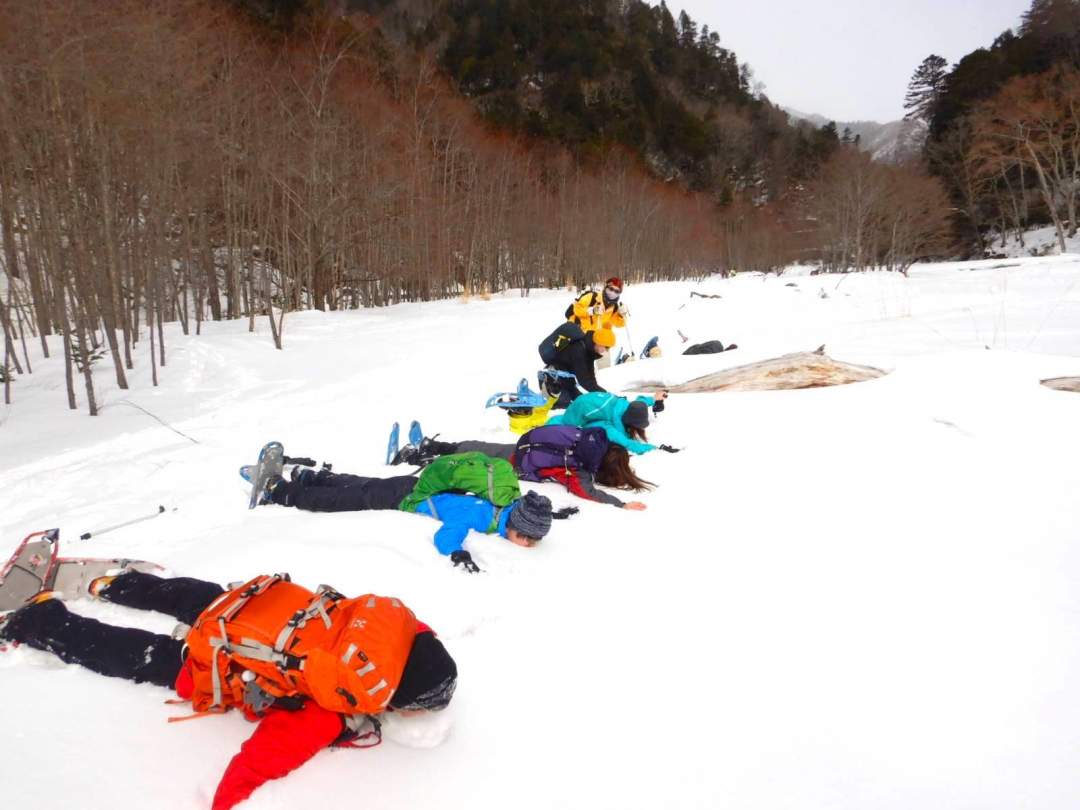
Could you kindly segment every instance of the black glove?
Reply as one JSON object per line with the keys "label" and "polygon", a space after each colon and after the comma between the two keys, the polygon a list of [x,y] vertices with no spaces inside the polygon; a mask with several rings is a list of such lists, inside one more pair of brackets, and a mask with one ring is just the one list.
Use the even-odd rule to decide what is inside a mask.
{"label": "black glove", "polygon": [[481,570],[472,559],[471,554],[465,550],[458,550],[453,552],[450,556],[452,562],[455,567],[461,565],[468,573],[479,573]]}
{"label": "black glove", "polygon": [[662,412],[666,408],[665,401],[661,399],[655,401],[652,407],[654,414],[658,414]]}
{"label": "black glove", "polygon": [[676,453],[681,452],[681,448],[676,448],[666,444],[661,444],[658,448],[659,450],[670,453]]}
{"label": "black glove", "polygon": [[556,520],[562,520],[567,519],[573,515],[577,514],[580,511],[578,507],[568,506],[552,512],[552,518]]}

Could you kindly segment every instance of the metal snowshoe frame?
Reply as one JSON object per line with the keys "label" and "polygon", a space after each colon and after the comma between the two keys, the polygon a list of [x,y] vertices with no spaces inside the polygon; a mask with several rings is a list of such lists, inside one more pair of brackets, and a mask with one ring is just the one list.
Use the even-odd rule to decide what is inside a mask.
{"label": "metal snowshoe frame", "polygon": [[76,599],[85,595],[92,580],[115,569],[136,570],[146,573],[162,573],[165,569],[158,565],[147,561],[124,558],[86,558],[58,556],[60,533],[58,528],[29,534],[19,545],[0,573],[0,612],[15,610],[41,591],[54,591],[65,599]]}
{"label": "metal snowshoe frame", "polygon": [[260,450],[257,469],[252,481],[252,488],[249,500],[249,509],[255,508],[259,503],[260,497],[270,479],[275,476],[281,477],[284,464],[284,448],[280,442],[269,442]]}

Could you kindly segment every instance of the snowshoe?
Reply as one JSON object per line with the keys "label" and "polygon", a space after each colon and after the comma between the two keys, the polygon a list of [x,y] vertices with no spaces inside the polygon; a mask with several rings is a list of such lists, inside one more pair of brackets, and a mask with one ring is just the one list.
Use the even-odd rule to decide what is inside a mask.
{"label": "snowshoe", "polygon": [[15,610],[41,591],[50,589],[50,583],[57,560],[59,529],[51,530],[30,534],[19,545],[0,573],[0,612]]}
{"label": "snowshoe", "polygon": [[659,353],[658,336],[653,336],[646,344],[639,356],[640,359],[646,359],[653,356],[653,352],[655,349]]}
{"label": "snowshoe", "polygon": [[487,400],[485,407],[498,407],[515,412],[542,406],[547,402],[548,397],[541,393],[533,391],[529,386],[526,379],[522,378],[515,392],[501,392],[494,394]]}
{"label": "snowshoe", "polygon": [[424,435],[420,424],[417,420],[413,420],[411,423],[408,435],[409,443],[410,444],[418,447],[424,439]]}
{"label": "snowshoe", "polygon": [[572,381],[576,384],[576,377],[573,373],[559,370],[550,367],[546,367],[538,372],[538,381],[541,391],[545,393],[550,397],[559,397],[561,393],[560,384],[560,380],[564,379],[568,379]]}
{"label": "snowshoe", "polygon": [[87,595],[90,581],[107,573],[134,570],[157,574],[164,573],[165,569],[155,563],[125,558],[93,558],[59,557],[59,529],[31,534],[24,539],[0,574],[0,612],[15,610],[39,596],[46,596],[74,599]]}
{"label": "snowshoe", "polygon": [[397,455],[399,451],[399,432],[400,430],[398,422],[394,422],[391,429],[388,441],[385,464],[390,465],[394,463],[394,459]]}
{"label": "snowshoe", "polygon": [[269,485],[273,480],[281,478],[283,469],[284,452],[283,445],[278,442],[269,442],[260,450],[258,463],[253,474],[251,494],[249,500],[249,509],[266,502]]}
{"label": "snowshoe", "polygon": [[58,558],[50,589],[64,599],[76,599],[89,595],[91,582],[108,574],[118,574],[134,571],[159,575],[166,572],[162,566],[147,561],[124,558]]}

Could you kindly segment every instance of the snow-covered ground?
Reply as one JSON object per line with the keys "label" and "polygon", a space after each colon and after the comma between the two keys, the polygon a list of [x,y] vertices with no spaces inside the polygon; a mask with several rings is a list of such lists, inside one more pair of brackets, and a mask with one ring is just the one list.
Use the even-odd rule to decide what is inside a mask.
{"label": "snow-covered ground", "polygon": [[[987,237],[987,248],[994,254],[1000,254],[1011,258],[1022,257],[1055,255],[1059,253],[1059,246],[1056,229],[1052,225],[1031,229],[1024,232],[1024,244],[1021,245],[1014,232],[1007,235],[1004,246],[999,233],[996,237],[992,234]],[[1066,247],[1070,253],[1080,252],[1080,234],[1072,238],[1066,237]]]}
{"label": "snow-covered ground", "polygon": [[[249,511],[237,471],[269,438],[283,441],[287,452],[332,460],[337,470],[379,475],[389,423],[415,418],[445,438],[513,439],[484,398],[536,372],[536,343],[557,324],[569,295],[549,292],[341,313],[288,315],[283,352],[274,350],[265,321],[250,335],[244,322],[207,324],[199,339],[168,329],[169,362],[154,390],[144,343],[130,392],[116,391],[106,360],[95,373],[104,412],[96,419],[66,410],[61,361],[35,359],[35,374],[15,382],[15,405],[0,410],[0,548],[32,531],[60,525],[66,554],[136,556],[160,561],[175,572],[226,582],[286,570],[300,583],[399,595],[439,632],[460,665],[460,685],[451,709],[430,719],[391,719],[381,748],[325,752],[287,778],[260,789],[245,808],[286,808],[342,801],[368,808],[657,808],[846,809],[1073,808],[1080,790],[1080,452],[1080,396],[1040,387],[1040,378],[1080,375],[1080,255],[1049,258],[915,267],[908,278],[886,274],[760,277],[628,287],[633,345],[658,334],[666,356],[601,372],[601,382],[615,389],[648,379],[678,382],[720,369],[824,344],[833,358],[889,369],[880,380],[832,389],[676,396],[650,434],[687,450],[678,455],[653,453],[636,461],[639,474],[660,484],[642,514],[589,503],[534,550],[476,535],[468,542],[485,575],[456,571],[431,545],[434,521],[402,513],[308,514],[273,506]],[[253,727],[236,714],[168,725],[167,690],[106,679],[20,647],[0,655],[0,758],[6,807],[190,808],[207,805],[221,771]],[[108,620],[168,632],[173,620],[82,600],[73,609]],[[741,346],[732,354],[681,358],[677,329],[695,341],[716,338]],[[159,503],[177,511],[82,543],[78,533],[152,511]],[[555,486],[541,486],[560,506],[572,500]],[[163,427],[136,404],[190,438]]]}

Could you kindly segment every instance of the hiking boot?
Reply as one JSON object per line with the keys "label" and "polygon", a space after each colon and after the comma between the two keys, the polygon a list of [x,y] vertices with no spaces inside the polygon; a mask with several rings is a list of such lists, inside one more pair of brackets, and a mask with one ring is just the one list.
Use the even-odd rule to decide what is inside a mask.
{"label": "hiking boot", "polygon": [[110,585],[117,575],[105,575],[94,578],[89,584],[87,588],[88,595],[93,598],[104,599],[102,591]]}
{"label": "hiking boot", "polygon": [[317,475],[316,471],[308,467],[294,466],[290,473],[290,479],[292,483],[297,483],[301,486],[306,487],[313,486]]}
{"label": "hiking boot", "polygon": [[268,477],[265,487],[259,496],[258,505],[263,505],[273,503],[272,495],[276,487],[284,481],[283,477],[278,475]]}
{"label": "hiking boot", "polygon": [[420,465],[420,452],[418,447],[411,444],[407,444],[399,450],[392,460],[390,465],[398,465],[402,464],[413,465]]}

